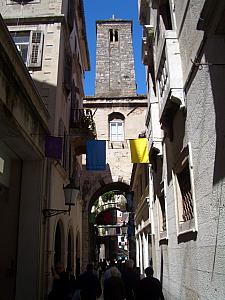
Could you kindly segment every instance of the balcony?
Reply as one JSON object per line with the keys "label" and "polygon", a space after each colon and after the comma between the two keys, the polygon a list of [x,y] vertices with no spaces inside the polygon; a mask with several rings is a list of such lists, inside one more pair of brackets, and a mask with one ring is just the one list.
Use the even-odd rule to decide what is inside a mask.
{"label": "balcony", "polygon": [[85,154],[86,152],[86,141],[89,139],[94,139],[96,136],[96,132],[95,123],[93,119],[92,111],[89,109],[71,109],[70,128],[70,140],[74,148],[76,155]]}
{"label": "balcony", "polygon": [[181,62],[179,46],[178,40],[174,31],[170,30],[166,30],[161,33],[156,53],[156,72],[157,86],[159,97],[159,115],[160,121],[162,128],[168,132],[171,130],[172,121],[175,114],[179,109],[184,108],[183,80]]}
{"label": "balcony", "polygon": [[151,65],[151,61],[153,64],[153,42],[155,33],[155,29],[154,26],[150,25],[146,25],[144,26],[143,27],[142,47],[142,63],[145,65]]}

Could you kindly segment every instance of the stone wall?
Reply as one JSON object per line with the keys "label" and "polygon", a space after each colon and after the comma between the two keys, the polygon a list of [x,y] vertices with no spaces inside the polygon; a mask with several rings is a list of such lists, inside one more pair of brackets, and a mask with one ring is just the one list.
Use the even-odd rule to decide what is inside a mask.
{"label": "stone wall", "polygon": [[[214,63],[224,63],[224,33],[216,34],[215,29],[221,17],[221,13],[224,9],[224,4],[214,16],[206,28],[207,32],[200,31],[196,29],[204,2],[205,1],[176,1],[175,13],[178,26],[177,31],[179,40],[184,79],[184,92],[186,96],[186,111],[177,113],[173,121],[173,141],[164,140],[163,163],[164,188],[166,196],[168,244],[159,245],[160,240],[159,231],[159,222],[156,205],[154,209],[156,229],[156,247],[157,267],[155,271],[158,277],[161,278],[166,299],[170,300],[193,299],[224,299],[225,289],[222,282],[224,277],[225,256],[223,251],[225,234],[224,227],[225,214],[223,208],[225,204],[224,196],[225,170],[223,150],[225,142],[225,124],[223,116],[224,108],[224,96],[225,90],[223,80],[225,68]],[[193,160],[193,180],[196,210],[195,219],[196,238],[190,238],[192,231],[181,233],[178,229],[177,202],[174,188],[175,184],[172,174],[179,151],[189,142]],[[192,66],[191,58],[203,63],[208,62],[213,65]]]}
{"label": "stone wall", "polygon": [[[134,68],[134,62],[132,40],[132,21],[109,20],[111,21],[97,21],[97,34],[96,57],[96,71],[95,94],[97,96],[122,96],[120,95],[129,96],[136,96],[136,86]],[[118,41],[110,41],[110,30],[118,32]],[[116,39],[114,35],[112,39]]]}

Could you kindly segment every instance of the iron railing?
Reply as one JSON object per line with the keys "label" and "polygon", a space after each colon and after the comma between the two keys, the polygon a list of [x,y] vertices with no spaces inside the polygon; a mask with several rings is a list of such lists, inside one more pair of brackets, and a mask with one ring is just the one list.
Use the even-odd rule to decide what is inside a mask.
{"label": "iron railing", "polygon": [[95,132],[95,123],[93,119],[92,111],[89,109],[71,109],[70,126],[72,128],[81,129],[85,129]]}

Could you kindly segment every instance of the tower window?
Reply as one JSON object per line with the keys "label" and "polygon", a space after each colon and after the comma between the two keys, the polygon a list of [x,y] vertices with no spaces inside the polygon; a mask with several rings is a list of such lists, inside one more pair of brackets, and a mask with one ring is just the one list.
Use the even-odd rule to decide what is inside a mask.
{"label": "tower window", "polygon": [[110,29],[109,32],[109,36],[110,42],[118,42],[119,35],[118,34],[118,30],[116,30]]}
{"label": "tower window", "polygon": [[119,31],[115,30],[115,41],[118,42],[118,32]]}
{"label": "tower window", "polygon": [[113,32],[112,28],[109,32],[110,38],[110,42],[113,42]]}

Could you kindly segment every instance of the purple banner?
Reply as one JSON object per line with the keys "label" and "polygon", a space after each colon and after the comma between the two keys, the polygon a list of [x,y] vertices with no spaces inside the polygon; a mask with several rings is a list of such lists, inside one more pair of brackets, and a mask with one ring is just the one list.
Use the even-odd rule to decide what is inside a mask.
{"label": "purple banner", "polygon": [[61,160],[62,158],[62,137],[48,136],[46,136],[45,145],[45,156],[49,158],[52,158],[57,160]]}

